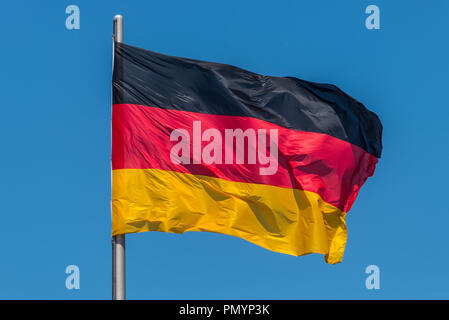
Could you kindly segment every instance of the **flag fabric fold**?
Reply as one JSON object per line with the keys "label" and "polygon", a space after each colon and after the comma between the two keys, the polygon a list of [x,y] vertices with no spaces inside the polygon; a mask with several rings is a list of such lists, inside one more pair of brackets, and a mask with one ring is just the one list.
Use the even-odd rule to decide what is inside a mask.
{"label": "flag fabric fold", "polygon": [[148,231],[176,232],[199,231],[215,232],[239,237],[270,250],[298,256],[311,253],[323,253],[327,263],[337,263],[342,261],[347,235],[345,217],[354,202],[360,188],[373,173],[382,149],[381,141],[382,125],[377,116],[355,100],[333,85],[312,83],[295,78],[262,76],[233,66],[168,56],[115,42],[114,57],[112,121],[112,235]]}

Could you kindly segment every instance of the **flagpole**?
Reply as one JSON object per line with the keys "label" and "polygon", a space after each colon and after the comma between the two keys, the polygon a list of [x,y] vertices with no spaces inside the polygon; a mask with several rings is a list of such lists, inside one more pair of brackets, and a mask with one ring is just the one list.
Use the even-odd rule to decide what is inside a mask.
{"label": "flagpole", "polygon": [[[123,234],[121,235],[113,236],[112,239],[112,300],[126,300],[126,289],[125,266],[125,235]],[[114,41],[121,43],[123,42],[123,17],[120,15],[115,15],[113,22],[113,29]]]}

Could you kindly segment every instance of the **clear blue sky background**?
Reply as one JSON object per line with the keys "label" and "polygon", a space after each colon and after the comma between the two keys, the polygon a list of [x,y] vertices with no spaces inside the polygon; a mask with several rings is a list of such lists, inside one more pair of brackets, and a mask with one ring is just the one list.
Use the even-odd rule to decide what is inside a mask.
{"label": "clear blue sky background", "polygon": [[[0,299],[109,299],[111,295],[110,194],[110,119],[112,19],[119,12],[125,17],[125,43],[167,54],[232,64],[266,75],[293,76],[312,81],[336,84],[378,114],[384,125],[384,151],[374,176],[363,187],[347,219],[349,235],[343,264],[327,265],[320,254],[297,257],[274,253],[239,239],[223,235],[191,232],[184,235],[150,232],[127,236],[127,294],[130,299],[337,299],[449,298],[448,211],[448,147],[449,1],[378,1],[234,1],[10,1],[2,3],[0,59],[1,63],[0,190]],[[65,267],[70,264],[79,265],[81,272],[81,290],[67,290],[65,286]],[[381,12],[381,30],[365,29],[365,7],[370,4],[379,5]],[[379,265],[381,273],[381,290],[365,289],[365,267],[371,264]],[[65,29],[65,7],[72,3],[81,9],[81,30]]]}

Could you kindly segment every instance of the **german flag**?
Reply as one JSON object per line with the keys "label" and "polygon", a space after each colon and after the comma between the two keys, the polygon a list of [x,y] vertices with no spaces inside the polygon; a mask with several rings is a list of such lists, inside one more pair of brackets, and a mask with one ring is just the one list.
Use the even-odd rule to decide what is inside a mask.
{"label": "german flag", "polygon": [[310,82],[290,77],[273,77],[256,74],[233,66],[164,55],[115,42],[114,55],[112,122],[112,235],[149,231],[182,233],[188,231],[208,231],[239,237],[272,251],[299,256],[311,253],[325,254],[326,263],[341,263],[347,238],[345,218],[363,184],[374,172],[382,147],[381,143],[382,125],[377,116],[335,86]]}

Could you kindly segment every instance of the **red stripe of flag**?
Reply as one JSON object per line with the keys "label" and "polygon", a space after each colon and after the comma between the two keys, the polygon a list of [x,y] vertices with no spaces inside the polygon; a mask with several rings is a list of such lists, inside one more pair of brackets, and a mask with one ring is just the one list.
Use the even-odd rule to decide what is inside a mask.
{"label": "red stripe of flag", "polygon": [[[368,177],[374,173],[377,158],[355,145],[325,134],[299,131],[289,129],[261,120],[247,117],[214,115],[128,104],[113,105],[112,126],[112,169],[141,169],[152,168],[215,177],[231,181],[263,184],[309,191],[319,194],[323,200],[346,212],[350,209],[360,188]],[[225,129],[255,129],[278,130],[278,171],[272,175],[259,175],[260,164],[253,164],[174,164],[170,159],[170,150],[176,142],[169,141],[171,132],[176,129],[185,129],[192,134],[192,121],[201,121],[202,131],[211,128],[217,129],[224,135]],[[224,157],[226,147],[222,146],[222,153]],[[202,142],[202,148],[209,143]]]}

